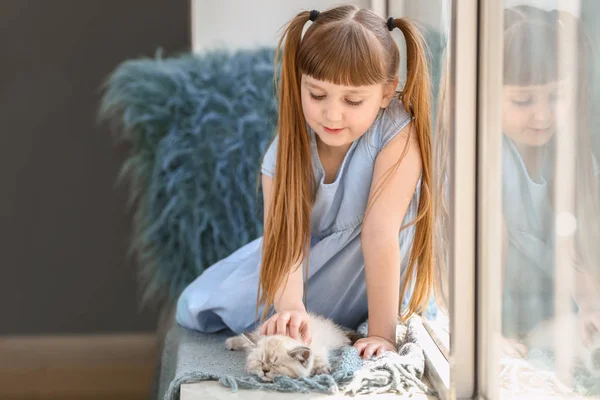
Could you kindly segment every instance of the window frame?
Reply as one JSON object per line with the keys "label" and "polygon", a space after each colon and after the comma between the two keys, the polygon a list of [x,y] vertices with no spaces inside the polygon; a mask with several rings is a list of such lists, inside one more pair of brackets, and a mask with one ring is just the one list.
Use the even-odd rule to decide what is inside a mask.
{"label": "window frame", "polygon": [[451,6],[451,26],[448,44],[450,57],[449,66],[450,90],[448,94],[451,103],[450,128],[452,134],[450,149],[452,155],[448,177],[450,192],[449,206],[450,212],[450,234],[448,279],[449,321],[449,349],[443,349],[444,338],[436,337],[436,329],[425,320],[419,335],[426,359],[426,377],[442,399],[462,399],[477,397],[476,338],[476,230],[477,184],[476,178],[477,156],[477,88],[478,48],[478,21],[479,2],[475,0],[453,0]]}
{"label": "window frame", "polygon": [[478,30],[479,44],[477,86],[478,92],[477,115],[478,119],[477,148],[477,253],[476,287],[477,297],[476,310],[477,326],[476,359],[477,393],[479,398],[491,400],[499,399],[500,371],[500,351],[502,340],[501,330],[502,296],[503,268],[502,228],[502,138],[503,35],[504,0],[479,0],[479,26]]}
{"label": "window frame", "polygon": [[[495,400],[500,398],[502,334],[502,302],[503,260],[502,173],[502,136],[503,33],[504,0],[447,0],[451,2],[451,26],[449,38],[450,97],[451,164],[448,179],[450,190],[449,287],[449,338],[440,335],[440,329],[424,318],[418,333],[426,359],[426,377],[443,400],[470,398]],[[565,315],[569,308],[569,295],[573,277],[565,260],[568,248],[566,240],[555,233],[557,274],[561,276],[556,285],[556,308]],[[556,155],[557,181],[574,182],[574,150]],[[553,195],[558,208],[554,212],[554,219],[558,220],[560,212],[573,214],[571,191],[562,191],[555,185]],[[556,371],[561,383],[567,381],[573,348],[557,345],[557,355],[563,367]],[[560,51],[575,60],[573,42],[577,36],[569,30],[560,39]],[[559,130],[556,137],[566,148],[573,148],[572,132]],[[567,74],[574,76],[576,67],[571,66]],[[564,331],[565,327],[557,325],[553,328]]]}

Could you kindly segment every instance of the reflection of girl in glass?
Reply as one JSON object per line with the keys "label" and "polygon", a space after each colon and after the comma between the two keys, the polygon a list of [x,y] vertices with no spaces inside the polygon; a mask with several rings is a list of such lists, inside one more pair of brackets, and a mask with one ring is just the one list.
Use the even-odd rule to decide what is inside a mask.
{"label": "reflection of girl in glass", "polygon": [[[503,115],[503,162],[502,181],[504,226],[504,252],[503,331],[506,336],[521,339],[542,321],[552,319],[554,312],[554,245],[553,203],[555,154],[562,150],[556,146],[556,131],[563,128],[568,115],[574,115],[575,126],[567,131],[575,133],[575,218],[577,226],[574,236],[572,259],[576,271],[573,299],[579,313],[585,340],[589,339],[594,329],[600,330],[599,314],[594,314],[594,302],[599,263],[598,248],[600,241],[600,215],[598,211],[597,182],[598,166],[591,151],[587,82],[589,48],[580,24],[572,15],[557,11],[544,11],[526,5],[505,10],[504,22],[504,79],[502,105]],[[570,30],[576,32],[578,45],[576,63],[560,55],[559,40]]]}
{"label": "reflection of girl in glass", "polygon": [[[553,196],[555,152],[560,151],[556,146],[556,131],[564,127],[565,116],[575,115],[575,125],[570,131],[575,133],[576,149],[575,216],[577,227],[574,236],[572,256],[576,284],[573,290],[574,310],[578,310],[579,330],[585,342],[590,340],[594,331],[600,330],[600,313],[594,307],[600,306],[597,295],[600,263],[600,221],[598,191],[598,166],[591,150],[590,138],[588,86],[587,78],[589,47],[579,23],[572,15],[555,11],[544,11],[526,5],[505,10],[504,43],[504,79],[502,101],[503,119],[502,159],[503,227],[503,290],[502,329],[505,337],[524,343],[531,330],[554,318],[554,265]],[[450,139],[449,120],[451,110],[448,93],[449,83],[447,70],[442,76],[438,98],[438,110],[434,141],[434,180],[436,197],[435,258],[440,270],[445,269],[449,247],[448,229],[449,211],[447,207]],[[565,29],[576,29],[579,47],[576,73],[568,70],[568,60],[559,59],[559,36]]]}

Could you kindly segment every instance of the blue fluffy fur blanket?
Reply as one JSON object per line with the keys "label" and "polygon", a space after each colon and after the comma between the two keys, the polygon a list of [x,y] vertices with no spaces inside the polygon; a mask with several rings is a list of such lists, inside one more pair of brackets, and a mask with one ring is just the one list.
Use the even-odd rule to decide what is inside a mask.
{"label": "blue fluffy fur blanket", "polygon": [[122,63],[107,80],[100,110],[100,118],[118,122],[117,139],[130,144],[131,152],[123,166],[121,176],[130,179],[130,200],[135,209],[132,251],[137,259],[144,300],[160,303],[175,299],[186,285],[208,267],[262,234],[262,195],[256,188],[262,156],[276,130],[277,110],[273,84],[274,49],[260,49],[232,54],[222,51],[217,51],[201,56],[187,54],[172,58],[138,59]]}

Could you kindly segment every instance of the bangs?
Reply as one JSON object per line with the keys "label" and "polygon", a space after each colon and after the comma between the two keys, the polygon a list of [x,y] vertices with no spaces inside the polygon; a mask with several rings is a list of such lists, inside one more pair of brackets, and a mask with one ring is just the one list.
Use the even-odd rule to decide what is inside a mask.
{"label": "bangs", "polygon": [[504,67],[504,85],[531,86],[542,85],[557,81],[561,78],[561,69],[566,63],[558,58],[558,32],[554,27],[540,24],[517,24],[505,36]]}
{"label": "bangs", "polygon": [[359,24],[333,23],[321,29],[306,34],[298,53],[298,67],[301,73],[311,76],[315,79],[329,82],[337,85],[352,86],[359,86],[372,85],[386,82],[389,74],[386,70],[387,61],[381,44],[373,34]]}

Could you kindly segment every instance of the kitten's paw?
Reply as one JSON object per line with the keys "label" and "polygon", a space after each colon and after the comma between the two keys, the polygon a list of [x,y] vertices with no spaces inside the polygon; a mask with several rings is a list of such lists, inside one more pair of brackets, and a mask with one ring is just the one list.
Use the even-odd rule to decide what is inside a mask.
{"label": "kitten's paw", "polygon": [[230,337],[225,340],[225,347],[229,350],[237,350],[240,348],[239,343],[239,338],[237,337]]}
{"label": "kitten's paw", "polygon": [[258,365],[246,365],[245,372],[248,374],[257,376],[262,379],[265,379],[265,374],[261,367]]}
{"label": "kitten's paw", "polygon": [[270,372],[268,373],[262,377],[263,380],[269,382],[273,382],[275,375]]}
{"label": "kitten's paw", "polygon": [[331,371],[331,367],[328,361],[320,357],[315,357],[313,367],[313,375],[325,374],[329,374]]}
{"label": "kitten's paw", "polygon": [[239,335],[225,339],[225,346],[230,350],[238,350],[251,349],[257,346],[258,337],[252,333],[243,333]]}
{"label": "kitten's paw", "polygon": [[241,350],[248,349],[256,347],[256,342],[253,341],[254,337],[252,334],[243,334],[228,338],[225,341],[225,346],[230,350]]}
{"label": "kitten's paw", "polygon": [[315,367],[313,371],[313,375],[328,374],[331,372],[331,367],[328,365],[320,365],[322,366]]}

